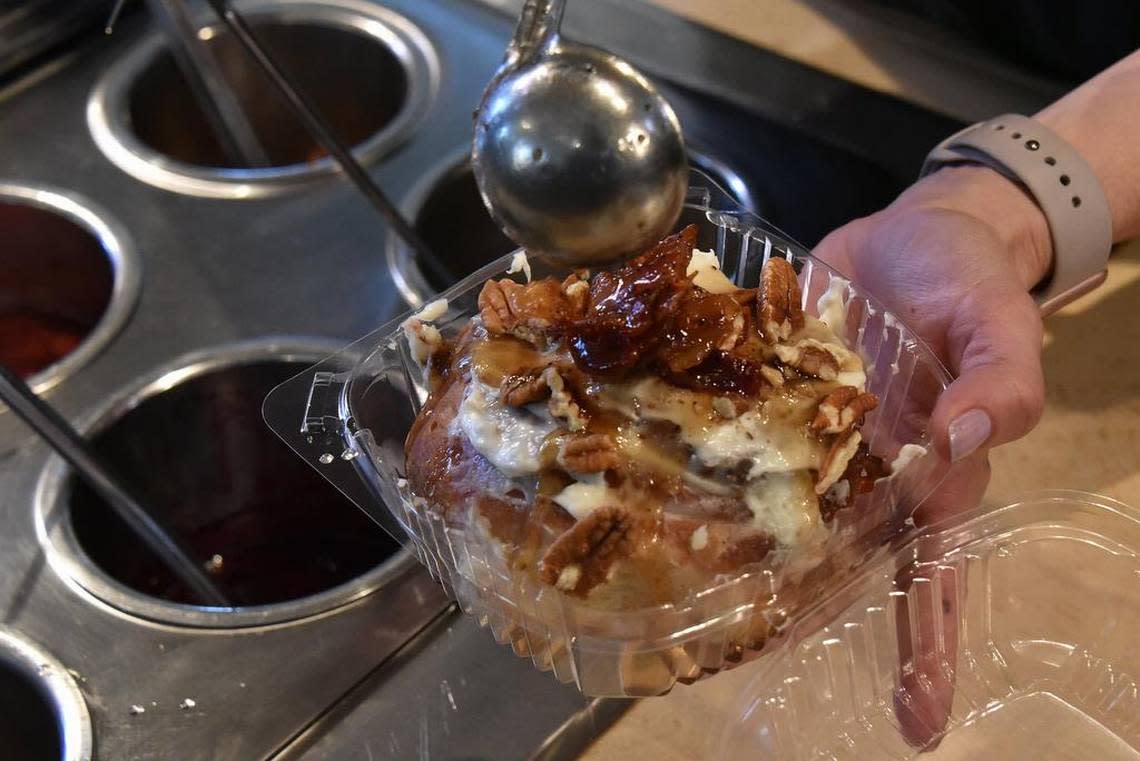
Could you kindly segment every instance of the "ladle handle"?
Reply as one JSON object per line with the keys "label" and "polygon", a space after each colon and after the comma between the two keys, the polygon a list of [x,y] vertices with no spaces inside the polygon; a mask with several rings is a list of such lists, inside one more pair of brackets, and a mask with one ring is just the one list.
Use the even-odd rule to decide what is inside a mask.
{"label": "ladle handle", "polygon": [[227,0],[205,0],[234,38],[268,78],[303,127],[316,142],[329,153],[338,166],[425,266],[443,282],[449,285],[457,280],[443,261],[427,244],[353,155],[351,149],[336,133],[306,92],[294,86],[284,71],[257,38],[249,23]]}
{"label": "ladle handle", "polygon": [[146,0],[150,12],[166,35],[168,46],[202,111],[214,135],[231,160],[235,160],[249,167],[268,167],[271,162],[243,109],[240,100],[208,46],[198,35],[199,29],[192,19],[185,0]]}
{"label": "ladle handle", "polygon": [[21,378],[4,365],[0,363],[0,400],[22,419],[74,468],[77,474],[112,508],[135,535],[143,541],[187,587],[195,591],[202,601],[211,606],[230,607],[229,601],[199,565],[192,560],[187,550],[150,515],[116,478],[111,475],[72,426],[50,406],[38,398]]}
{"label": "ladle handle", "polygon": [[512,68],[528,62],[557,38],[565,6],[565,0],[525,0],[516,29],[507,49],[504,68]]}

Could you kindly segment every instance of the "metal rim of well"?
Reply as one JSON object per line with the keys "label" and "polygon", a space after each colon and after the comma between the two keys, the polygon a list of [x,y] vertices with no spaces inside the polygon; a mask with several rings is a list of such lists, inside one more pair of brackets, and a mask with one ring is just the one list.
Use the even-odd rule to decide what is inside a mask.
{"label": "metal rim of well", "polygon": [[[53,455],[40,474],[34,493],[35,530],[41,545],[46,549],[49,563],[61,577],[74,583],[99,600],[119,610],[152,621],[198,628],[244,628],[291,622],[339,608],[371,594],[416,566],[416,557],[403,546],[372,569],[337,586],[309,596],[283,602],[224,609],[170,602],[155,598],[119,582],[101,569],[82,548],[67,517],[65,482],[71,471],[59,456]],[[78,423],[79,430],[87,435],[101,432],[150,397],[208,373],[265,360],[293,361],[312,365],[341,348],[336,342],[294,337],[275,337],[230,344],[189,354],[171,362],[112,397]],[[297,467],[311,467],[298,457]]]}
{"label": "metal rim of well", "polygon": [[[224,168],[199,166],[176,160],[146,145],[132,132],[127,105],[130,88],[136,79],[166,46],[161,34],[153,31],[107,69],[97,82],[87,103],[86,116],[92,137],[105,156],[126,173],[143,182],[173,192],[202,197],[226,199],[262,198],[289,192],[315,180],[338,173],[334,160],[327,156],[313,162],[262,168]],[[351,151],[357,160],[366,165],[383,156],[405,141],[425,118],[439,89],[440,71],[439,57],[429,38],[412,21],[389,9],[365,0],[253,0],[237,3],[252,24],[268,21],[297,24],[307,23],[361,33],[388,49],[403,66],[407,75],[407,95],[404,103],[393,119]],[[219,24],[203,28],[221,30]]]}
{"label": "metal rim of well", "polygon": [[[415,259],[414,254],[404,242],[395,236],[388,236],[385,249],[387,264],[396,288],[405,302],[413,309],[422,307],[438,291],[428,281]],[[454,150],[426,171],[401,200],[399,209],[414,226],[430,195],[442,182],[464,171],[470,159],[470,146],[464,145]],[[746,209],[753,210],[755,202],[744,179],[733,169],[718,159],[702,151],[690,147],[688,151],[691,165],[716,175],[716,179],[726,185],[728,190]]]}
{"label": "metal rim of well", "polygon": [[89,711],[82,693],[74,679],[63,664],[38,646],[7,628],[0,626],[0,661],[19,671],[29,682],[33,683],[50,704],[55,714],[62,750],[61,761],[91,761],[93,754],[93,734]]}
{"label": "metal rim of well", "polygon": [[98,354],[124,326],[137,303],[141,277],[139,259],[124,228],[104,211],[88,200],[68,191],[41,186],[0,182],[0,202],[30,206],[62,217],[89,232],[100,245],[112,268],[112,288],[107,307],[95,326],[74,350],[28,379],[28,385],[37,393],[44,393],[78,370]]}

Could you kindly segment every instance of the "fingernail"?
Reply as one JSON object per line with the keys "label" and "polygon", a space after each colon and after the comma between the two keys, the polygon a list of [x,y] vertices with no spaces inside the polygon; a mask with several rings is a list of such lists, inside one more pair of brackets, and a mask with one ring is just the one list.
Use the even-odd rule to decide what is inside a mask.
{"label": "fingernail", "polygon": [[990,437],[992,430],[992,425],[989,415],[982,409],[973,409],[962,414],[950,422],[948,429],[950,452],[952,462],[956,462],[968,456],[977,450]]}

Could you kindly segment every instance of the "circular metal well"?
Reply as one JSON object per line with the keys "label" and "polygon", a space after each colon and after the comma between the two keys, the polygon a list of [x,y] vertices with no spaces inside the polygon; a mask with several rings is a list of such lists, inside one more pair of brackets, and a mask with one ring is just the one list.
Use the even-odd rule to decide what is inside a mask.
{"label": "circular metal well", "polygon": [[7,628],[0,627],[0,748],[5,759],[60,759],[64,761],[89,761],[92,757],[92,731],[89,713],[82,694],[64,666],[37,646]]}
{"label": "circular metal well", "polygon": [[[168,190],[207,197],[234,198],[260,197],[292,189],[305,181],[335,172],[334,164],[309,135],[267,77],[226,29],[216,24],[200,28],[199,36],[223,71],[269,160],[270,166],[252,168],[238,165],[224,153],[161,35],[151,34],[109,68],[96,85],[88,105],[88,123],[96,143],[116,165],[138,179]],[[240,6],[258,38],[298,88],[307,94],[341,139],[354,147],[355,156],[364,163],[378,159],[406,139],[425,116],[438,86],[438,59],[427,37],[406,18],[376,4],[354,0],[280,0],[270,3],[262,0]]]}
{"label": "circular metal well", "polygon": [[121,229],[87,202],[57,190],[0,182],[0,361],[24,376],[35,391],[43,392],[61,381],[101,351],[125,323],[137,300],[139,281],[138,264]]}
{"label": "circular metal well", "polygon": [[195,626],[249,626],[292,620],[343,605],[381,586],[415,564],[410,554],[275,436],[261,417],[262,402],[270,390],[332,352],[334,347],[320,343],[284,340],[240,344],[184,358],[116,398],[85,427],[93,447],[151,511],[211,574],[236,607],[231,609],[198,606],[188,590],[134,537],[104,503],[56,459],[46,468],[37,490],[36,509],[42,535],[50,542],[53,564],[90,593],[116,607],[145,618]]}

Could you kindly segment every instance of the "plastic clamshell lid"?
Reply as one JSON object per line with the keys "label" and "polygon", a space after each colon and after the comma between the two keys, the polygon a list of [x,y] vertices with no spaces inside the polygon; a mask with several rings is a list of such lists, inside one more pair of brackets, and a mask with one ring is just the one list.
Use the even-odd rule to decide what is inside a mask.
{"label": "plastic clamshell lid", "polygon": [[817,760],[1000,759],[1135,761],[1140,752],[1140,511],[1113,500],[1079,492],[1045,492],[996,510],[975,512],[919,534],[800,620],[789,635],[789,646],[758,665],[737,709],[730,712],[714,758],[726,760],[767,758],[794,761]]}
{"label": "plastic clamshell lid", "polygon": [[[886,480],[835,519],[835,540],[811,584],[803,584],[794,599],[780,574],[765,570],[738,574],[685,600],[633,610],[597,611],[508,568],[499,549],[475,532],[445,521],[409,491],[404,475],[404,441],[427,391],[401,323],[406,314],[274,391],[264,405],[267,421],[293,448],[395,536],[402,537],[466,611],[488,626],[498,641],[591,696],[641,696],[661,694],[676,685],[733,667],[779,644],[781,634],[803,606],[820,595],[818,580],[832,575],[844,578],[882,551],[888,538],[908,530],[903,520],[941,480],[945,467],[933,453],[915,458],[898,477]],[[905,444],[930,447],[926,424],[950,375],[921,340],[855,284],[851,284],[763,220],[743,210],[701,173],[693,170],[690,190],[679,225],[698,224],[698,248],[714,251],[726,276],[742,287],[755,286],[763,262],[774,255],[791,260],[798,272],[805,310],[816,315],[819,297],[836,285],[841,285],[847,344],[865,358],[868,390],[879,396],[879,407],[868,416],[862,431],[872,450],[890,462]],[[432,324],[446,335],[457,333],[477,311],[476,298],[486,280],[506,276],[511,255],[480,269],[444,293]],[[535,258],[533,277],[564,277],[570,270]],[[757,622],[775,634],[755,640]]]}

